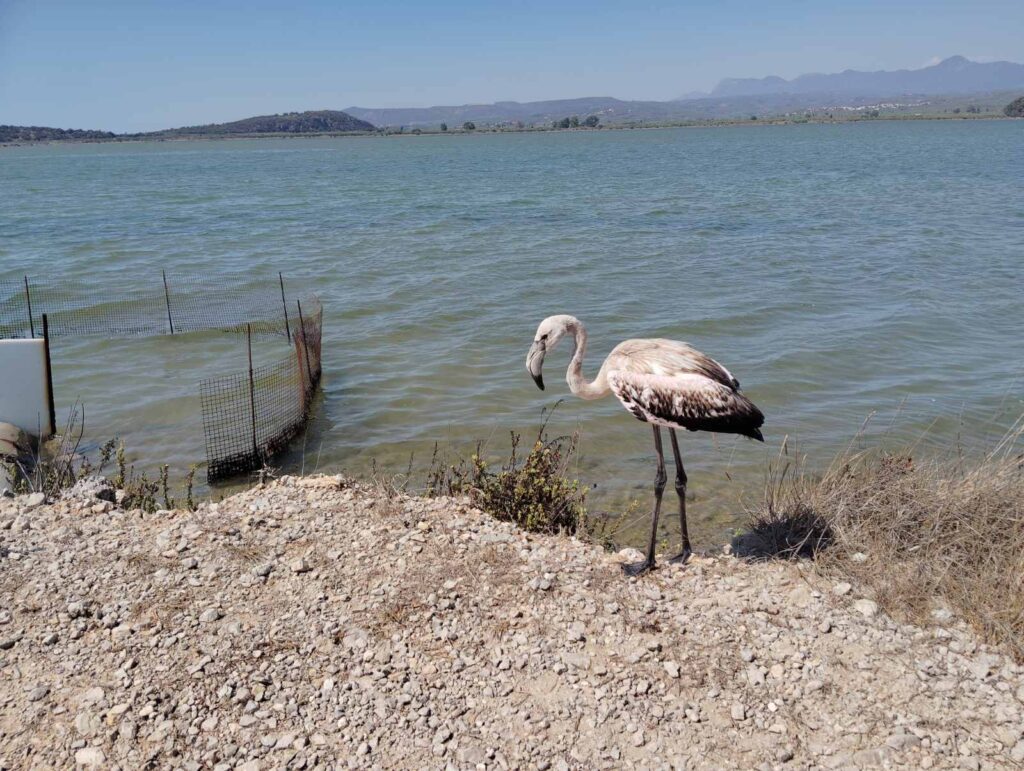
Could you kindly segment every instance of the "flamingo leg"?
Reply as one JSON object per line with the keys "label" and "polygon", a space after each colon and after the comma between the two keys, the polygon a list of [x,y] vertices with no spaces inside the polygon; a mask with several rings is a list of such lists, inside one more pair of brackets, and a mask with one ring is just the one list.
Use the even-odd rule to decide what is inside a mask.
{"label": "flamingo leg", "polygon": [[660,428],[656,423],[653,427],[654,441],[657,457],[657,467],[655,481],[655,502],[651,532],[646,558],[642,562],[624,565],[622,570],[629,575],[639,575],[655,568],[655,551],[657,535],[657,530],[663,493],[667,479]]}
{"label": "flamingo leg", "polygon": [[684,469],[678,444],[676,430],[670,428],[669,432],[676,466],[676,473],[675,486],[679,501],[679,509],[682,545],[682,549],[680,553],[668,561],[674,564],[685,564],[692,554],[692,550],[688,533],[686,510],[686,502],[687,476]]}

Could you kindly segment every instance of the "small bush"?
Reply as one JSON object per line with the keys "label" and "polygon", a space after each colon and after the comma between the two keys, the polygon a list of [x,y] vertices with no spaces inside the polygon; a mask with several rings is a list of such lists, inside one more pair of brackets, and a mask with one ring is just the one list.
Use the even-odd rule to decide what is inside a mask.
{"label": "small bush", "polygon": [[[36,447],[30,456],[13,464],[14,491],[19,494],[41,492],[53,500],[81,480],[101,474],[113,459],[116,463],[116,475],[110,480],[114,488],[122,492],[120,503],[124,509],[138,508],[150,512],[156,511],[160,501],[166,509],[173,509],[178,502],[172,497],[168,465],[161,466],[157,480],[150,480],[145,472],[137,475],[134,466],[129,466],[124,445],[114,437],[99,447],[95,465],[89,457],[79,452],[85,429],[84,408],[77,404],[71,409],[65,429],[51,440]],[[184,478],[184,506],[191,511],[195,510],[194,479],[198,466],[194,464]]]}
{"label": "small bush", "polygon": [[547,439],[543,425],[529,451],[524,455],[520,454],[521,434],[511,432],[511,450],[509,458],[497,471],[492,470],[483,458],[480,444],[471,458],[450,462],[435,449],[426,490],[426,495],[469,495],[477,505],[499,520],[513,522],[524,529],[533,532],[574,534],[582,530],[586,519],[585,492],[578,481],[566,478],[569,462],[577,450],[578,440],[576,436]]}

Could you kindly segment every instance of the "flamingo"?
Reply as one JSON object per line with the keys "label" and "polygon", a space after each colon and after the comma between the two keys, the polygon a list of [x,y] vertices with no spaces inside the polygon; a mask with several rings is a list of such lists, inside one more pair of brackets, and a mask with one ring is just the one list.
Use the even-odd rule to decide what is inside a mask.
{"label": "flamingo", "polygon": [[682,565],[693,555],[687,528],[686,501],[687,477],[681,457],[675,429],[739,434],[762,442],[763,413],[739,389],[740,383],[725,367],[686,343],[664,339],[631,339],[618,344],[606,358],[594,380],[587,383],[581,371],[587,343],[586,329],[581,321],[570,315],[553,315],[540,323],[526,359],[526,366],[538,387],[544,391],[542,368],[545,357],[567,333],[573,335],[575,347],[566,375],[570,392],[584,400],[597,400],[612,392],[627,410],[638,420],[652,424],[657,463],[655,481],[655,500],[650,538],[645,560],[622,567],[628,575],[638,575],[655,568],[655,543],[663,493],[667,480],[662,441],[661,426],[668,427],[676,468],[675,487],[679,501],[682,549],[670,562]]}

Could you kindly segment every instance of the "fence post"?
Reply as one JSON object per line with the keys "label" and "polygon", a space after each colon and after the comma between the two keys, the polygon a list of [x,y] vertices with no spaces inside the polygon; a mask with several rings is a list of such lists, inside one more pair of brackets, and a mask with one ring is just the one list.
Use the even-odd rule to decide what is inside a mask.
{"label": "fence post", "polygon": [[279,272],[279,279],[281,291],[282,304],[284,312],[284,317],[286,328],[286,333],[289,345],[291,344],[291,340],[289,320],[286,301],[282,272]]}
{"label": "fence post", "polygon": [[171,335],[174,335],[174,329],[169,300],[169,293],[165,270],[162,270],[162,274],[165,297],[165,300],[169,325]]}
{"label": "fence post", "polygon": [[308,381],[307,390],[312,390],[313,380],[309,356],[304,319],[301,307],[301,302],[297,300],[297,305],[302,335],[302,346],[305,354],[307,378]]}
{"label": "fence post", "polygon": [[50,344],[48,321],[48,317],[45,313],[42,315],[45,364],[45,373],[47,390],[48,408],[51,434],[56,432],[56,422],[51,363]]}
{"label": "fence post", "polygon": [[258,460],[259,456],[257,437],[254,377],[252,358],[251,329],[251,324],[247,322],[248,364],[248,369],[250,392],[251,418],[252,420],[252,439],[254,459]]}
{"label": "fence post", "polygon": [[34,340],[34,324],[29,286],[30,285],[26,274],[24,278],[25,291],[30,329],[31,336]]}

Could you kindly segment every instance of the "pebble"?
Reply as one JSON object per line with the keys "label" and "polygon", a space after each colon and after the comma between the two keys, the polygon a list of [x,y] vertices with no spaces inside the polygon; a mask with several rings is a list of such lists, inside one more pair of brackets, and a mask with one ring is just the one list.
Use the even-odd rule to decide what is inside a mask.
{"label": "pebble", "polygon": [[875,617],[879,611],[879,607],[875,601],[868,599],[859,599],[854,604],[854,609],[864,617],[870,619]]}
{"label": "pebble", "polygon": [[76,751],[75,756],[75,764],[87,767],[95,767],[104,765],[106,761],[106,757],[102,749],[95,747],[85,747]]}

